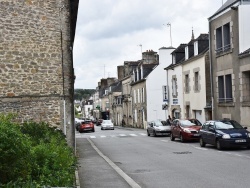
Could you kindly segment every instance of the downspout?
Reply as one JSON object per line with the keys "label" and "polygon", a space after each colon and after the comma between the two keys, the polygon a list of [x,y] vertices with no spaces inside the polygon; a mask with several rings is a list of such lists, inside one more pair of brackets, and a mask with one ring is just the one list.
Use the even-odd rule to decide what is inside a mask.
{"label": "downspout", "polygon": [[212,38],[211,23],[209,19],[209,34],[210,32],[209,37],[209,54],[210,58],[209,56],[210,66],[210,73],[211,89],[211,99],[212,115],[212,119],[214,119],[214,90],[213,86],[214,88],[213,83],[213,69],[212,58],[212,54],[211,50],[212,48],[211,44]]}
{"label": "downspout", "polygon": [[63,41],[62,26],[62,21],[61,14],[62,10],[64,7],[64,5],[62,5],[59,9],[60,25],[60,32],[61,48],[61,58],[62,74],[63,90],[63,101],[64,99],[63,106],[63,110],[64,108],[63,113],[64,125],[63,129],[65,136],[66,134],[66,104],[65,97],[65,93],[64,89],[65,91],[64,75],[64,65],[63,50]]}

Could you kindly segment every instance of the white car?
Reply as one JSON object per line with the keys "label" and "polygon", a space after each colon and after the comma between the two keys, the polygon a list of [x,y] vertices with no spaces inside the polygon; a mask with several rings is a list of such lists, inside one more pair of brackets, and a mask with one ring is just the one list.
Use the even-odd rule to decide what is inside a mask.
{"label": "white car", "polygon": [[101,124],[101,130],[104,130],[109,129],[114,130],[114,126],[111,120],[103,120]]}

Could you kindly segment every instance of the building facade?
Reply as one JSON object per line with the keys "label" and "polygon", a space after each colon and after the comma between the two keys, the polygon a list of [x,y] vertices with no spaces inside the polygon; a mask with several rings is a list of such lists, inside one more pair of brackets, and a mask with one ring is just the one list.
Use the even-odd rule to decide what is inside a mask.
{"label": "building facade", "polygon": [[213,111],[213,118],[218,119],[227,118],[235,120],[246,126],[250,126],[248,119],[250,114],[249,97],[249,93],[250,89],[249,84],[250,60],[249,62],[250,36],[249,37],[250,28],[248,23],[250,8],[250,2],[245,0],[228,0],[216,13],[209,18],[210,47],[211,59],[212,87]]}
{"label": "building facade", "polygon": [[68,144],[73,147],[74,143],[74,102],[73,98],[74,94],[74,74],[72,53],[78,6],[78,0],[69,1],[65,0],[33,1],[18,1],[6,0],[0,2],[0,25],[1,29],[0,34],[0,86],[0,113],[16,113],[18,122],[32,121],[39,122],[44,121],[63,130],[67,137]]}

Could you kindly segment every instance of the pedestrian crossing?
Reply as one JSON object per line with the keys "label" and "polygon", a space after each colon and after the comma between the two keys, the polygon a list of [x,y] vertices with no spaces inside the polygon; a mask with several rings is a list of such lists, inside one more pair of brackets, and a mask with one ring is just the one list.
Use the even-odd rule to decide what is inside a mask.
{"label": "pedestrian crossing", "polygon": [[129,137],[134,137],[143,136],[147,136],[147,134],[146,133],[130,134],[125,134],[109,135],[87,135],[83,133],[84,134],[78,133],[75,134],[76,138],[89,138],[93,139],[100,138],[114,138]]}

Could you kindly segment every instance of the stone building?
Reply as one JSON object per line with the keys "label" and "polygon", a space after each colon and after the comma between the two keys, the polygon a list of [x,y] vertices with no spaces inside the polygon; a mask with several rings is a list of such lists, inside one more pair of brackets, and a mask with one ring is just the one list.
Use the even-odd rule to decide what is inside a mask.
{"label": "stone building", "polygon": [[250,97],[249,99],[250,89],[249,85],[250,81],[250,63],[249,59],[250,43],[250,34],[249,36],[250,28],[249,24],[250,0],[227,0],[222,7],[212,15],[209,19],[210,47],[211,62],[212,84],[213,115],[213,119],[221,119],[226,118],[233,119],[245,126],[250,127],[249,119],[250,111]]}
{"label": "stone building", "polygon": [[0,113],[17,113],[19,122],[32,121],[39,122],[44,121],[63,130],[67,137],[68,144],[73,147],[74,145],[74,106],[73,102],[74,86],[74,74],[72,53],[78,7],[78,0],[50,0],[46,1],[42,0],[5,0],[0,2]]}

